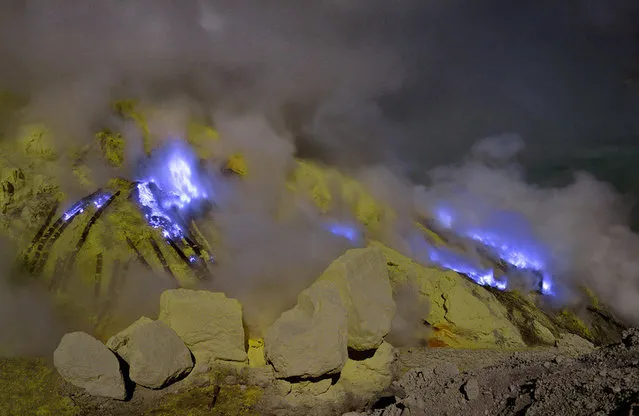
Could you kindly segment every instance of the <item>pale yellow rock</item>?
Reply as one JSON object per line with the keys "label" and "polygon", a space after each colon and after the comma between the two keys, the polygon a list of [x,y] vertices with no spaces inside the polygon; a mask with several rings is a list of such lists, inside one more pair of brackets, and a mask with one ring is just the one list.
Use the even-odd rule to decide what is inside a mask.
{"label": "pale yellow rock", "polygon": [[242,319],[242,306],[237,300],[228,298],[222,293],[199,290],[173,289],[162,293],[160,301],[160,312],[159,319],[171,327],[191,350],[197,362],[210,362],[216,359],[234,361],[245,361],[247,357],[244,345],[245,340]]}
{"label": "pale yellow rock", "polygon": [[106,346],[111,350],[115,352],[119,352],[120,355],[126,354],[127,346],[128,341],[132,333],[137,329],[146,324],[154,322],[153,320],[145,316],[142,316],[128,327],[122,331],[108,339]]}
{"label": "pale yellow rock", "polygon": [[385,258],[380,250],[372,248],[351,249],[332,263],[321,276],[320,280],[333,282],[339,290],[343,302],[347,309],[348,315],[348,346],[355,350],[370,350],[378,347],[389,332],[396,309],[394,301]]}
{"label": "pale yellow rock", "polygon": [[191,353],[173,329],[161,321],[154,321],[147,318],[143,318],[137,321],[124,331],[111,339],[109,347],[123,359],[129,366],[129,377],[134,383],[149,388],[156,389],[165,387],[189,373],[194,365]]}
{"label": "pale yellow rock", "polygon": [[328,391],[331,386],[332,382],[332,378],[327,378],[316,381],[304,381],[296,383],[292,383],[291,389],[290,393],[296,395],[308,395],[317,396],[324,393]]}
{"label": "pale yellow rock", "polygon": [[398,357],[398,352],[393,346],[384,341],[379,347],[371,358],[366,359],[359,361],[349,359],[341,372],[340,378],[336,385],[343,387],[345,391],[356,396],[361,400],[369,400],[390,386],[394,376],[393,365]]}
{"label": "pale yellow rock", "polygon": [[535,320],[532,324],[532,328],[534,333],[540,341],[546,344],[551,345],[555,345],[555,337],[549,329],[537,321]]}
{"label": "pale yellow rock", "polygon": [[115,355],[102,343],[88,334],[81,332],[74,332],[63,336],[60,343],[54,353],[54,365],[63,379],[76,386],[83,388],[91,395],[107,397],[123,400],[126,398],[126,391],[125,384],[118,360]]}
{"label": "pale yellow rock", "polygon": [[561,353],[569,356],[576,357],[592,352],[595,348],[594,344],[589,341],[574,334],[567,333],[563,333],[559,335],[559,338],[555,340],[555,345]]}
{"label": "pale yellow rock", "polygon": [[248,344],[248,351],[247,353],[250,367],[262,367],[267,365],[264,353],[264,343],[262,339],[249,339]]}
{"label": "pale yellow rock", "polygon": [[380,248],[386,259],[391,283],[395,288],[410,283],[418,288],[419,296],[427,299],[430,304],[427,315],[423,318],[434,330],[432,336],[444,345],[467,348],[516,348],[526,346],[519,331],[509,319],[505,307],[487,290],[455,272],[442,270],[434,267],[425,267],[379,243],[370,243],[374,247]]}
{"label": "pale yellow rock", "polygon": [[293,377],[312,378],[340,372],[347,359],[347,313],[336,285],[329,281],[317,281],[299,295],[297,304],[294,308],[283,313],[267,331],[264,339],[266,357],[275,369],[278,377],[283,378]]}

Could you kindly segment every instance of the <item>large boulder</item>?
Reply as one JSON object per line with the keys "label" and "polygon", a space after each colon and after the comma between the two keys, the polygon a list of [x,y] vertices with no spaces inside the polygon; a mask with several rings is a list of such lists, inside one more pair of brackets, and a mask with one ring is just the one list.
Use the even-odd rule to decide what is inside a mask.
{"label": "large boulder", "polygon": [[297,377],[313,378],[328,374],[339,373],[347,359],[347,312],[338,288],[330,281],[318,281],[305,290],[299,295],[297,304],[294,308],[283,313],[266,332],[264,341],[267,360],[273,364],[279,378]]}
{"label": "large boulder", "polygon": [[74,385],[84,389],[91,395],[107,397],[124,400],[127,395],[124,380],[117,357],[102,343],[88,334],[81,332],[73,332],[63,336],[59,345],[54,353],[54,365],[62,378]]}
{"label": "large boulder", "polygon": [[224,294],[201,290],[173,289],[162,293],[160,301],[160,310],[159,319],[173,329],[189,348],[198,363],[202,363],[215,360],[243,361],[247,360],[241,305],[238,300],[227,298]]}
{"label": "large boulder", "polygon": [[342,300],[347,309],[348,315],[348,346],[353,349],[361,351],[375,349],[382,343],[384,337],[389,333],[395,312],[395,306],[385,258],[380,250],[372,248],[351,249],[332,263],[319,279],[332,282],[339,289]]}
{"label": "large boulder", "polygon": [[142,317],[128,328],[107,341],[107,346],[125,360],[129,366],[129,376],[132,381],[142,386],[154,389],[161,388],[181,378],[190,372],[194,364],[189,350],[175,332],[162,321],[153,321],[146,317]]}
{"label": "large boulder", "polygon": [[428,341],[432,346],[447,346],[463,348],[516,348],[525,346],[521,334],[515,325],[509,319],[508,311],[496,297],[484,287],[478,285],[456,272],[443,270],[435,267],[425,267],[391,249],[376,243],[372,244],[382,251],[387,261],[391,283],[397,289],[409,284],[417,288],[419,298],[429,302],[428,313],[422,318],[433,330]]}

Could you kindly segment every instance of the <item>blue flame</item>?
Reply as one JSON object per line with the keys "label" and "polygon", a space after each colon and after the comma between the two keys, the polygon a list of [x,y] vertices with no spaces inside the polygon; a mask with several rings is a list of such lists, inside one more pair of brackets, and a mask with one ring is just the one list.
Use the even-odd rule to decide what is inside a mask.
{"label": "blue flame", "polygon": [[89,198],[85,198],[73,204],[70,208],[66,210],[62,216],[63,221],[67,222],[69,221],[78,215],[84,213],[92,203],[96,209],[100,209],[109,199],[112,195],[106,192],[99,192]]}
{"label": "blue flame", "polygon": [[361,242],[363,238],[362,232],[360,231],[359,227],[353,224],[346,222],[330,221],[324,224],[325,229],[334,235],[347,239],[353,243],[357,244]]}
{"label": "blue flame", "polygon": [[160,230],[165,238],[182,238],[185,234],[186,222],[201,209],[202,204],[210,199],[212,192],[212,185],[211,180],[199,167],[199,160],[196,153],[184,142],[177,140],[172,140],[153,153],[145,166],[143,178],[137,185],[139,203],[142,207],[146,220],[151,226]]}
{"label": "blue flame", "polygon": [[535,236],[532,228],[523,215],[510,211],[492,210],[486,215],[480,215],[476,212],[466,216],[447,205],[440,205],[433,211],[437,225],[443,228],[451,230],[459,236],[470,239],[484,248],[491,255],[517,270],[535,273],[541,275],[541,292],[549,295],[553,294],[552,276],[548,271],[550,254],[544,245]]}
{"label": "blue flame", "polygon": [[507,281],[497,280],[494,276],[494,271],[489,268],[485,268],[468,258],[447,248],[433,247],[429,247],[429,260],[434,263],[442,267],[465,275],[480,285],[494,287],[500,290],[505,290],[507,287]]}

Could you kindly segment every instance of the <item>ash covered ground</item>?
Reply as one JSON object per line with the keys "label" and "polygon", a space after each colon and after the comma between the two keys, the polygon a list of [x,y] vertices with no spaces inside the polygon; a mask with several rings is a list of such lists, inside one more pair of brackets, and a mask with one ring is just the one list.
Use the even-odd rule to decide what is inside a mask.
{"label": "ash covered ground", "polygon": [[[392,385],[391,390],[396,394],[376,404],[382,408],[366,413],[354,413],[350,415],[462,415],[636,415],[639,411],[639,379],[637,370],[639,363],[638,331],[633,329],[624,333],[623,343],[612,344],[587,353],[589,346],[581,340],[565,339],[556,350],[503,354],[498,358],[485,353],[454,351],[432,351],[417,353],[423,365],[411,369]],[[394,402],[384,407],[384,402]],[[460,373],[459,367],[467,369]],[[415,365],[417,361],[409,360]]]}

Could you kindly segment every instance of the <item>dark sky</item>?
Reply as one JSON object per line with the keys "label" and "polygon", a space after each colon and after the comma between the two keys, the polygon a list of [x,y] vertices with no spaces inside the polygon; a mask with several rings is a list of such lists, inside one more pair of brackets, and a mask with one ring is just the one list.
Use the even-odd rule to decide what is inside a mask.
{"label": "dark sky", "polygon": [[626,142],[631,135],[639,146],[639,89],[629,88],[624,82],[634,58],[639,57],[637,33],[633,31],[630,6],[613,2],[599,2],[601,9],[589,7],[583,2],[512,2],[495,0],[482,2],[470,7],[460,7],[439,18],[420,15],[414,16],[415,38],[436,39],[428,43],[432,48],[422,54],[408,51],[405,59],[412,60],[411,75],[400,98],[389,106],[396,117],[406,122],[414,139],[409,142],[408,147],[421,153],[454,154],[474,139],[504,131],[518,132],[524,137],[531,154],[553,154],[596,143]]}
{"label": "dark sky", "polygon": [[623,84],[639,54],[637,31],[639,2],[630,0],[507,1],[503,0],[425,0],[277,1],[140,0],[128,2],[16,0],[2,3],[0,17],[0,81],[14,89],[27,90],[38,97],[36,109],[63,125],[93,118],[104,101],[116,92],[133,95],[159,90],[193,94],[199,98],[237,107],[255,107],[271,111],[285,106],[297,134],[325,149],[331,159],[346,163],[396,156],[414,169],[448,162],[464,154],[476,139],[504,132],[518,132],[526,140],[530,157],[555,155],[598,143],[628,142],[639,136],[639,90]]}

